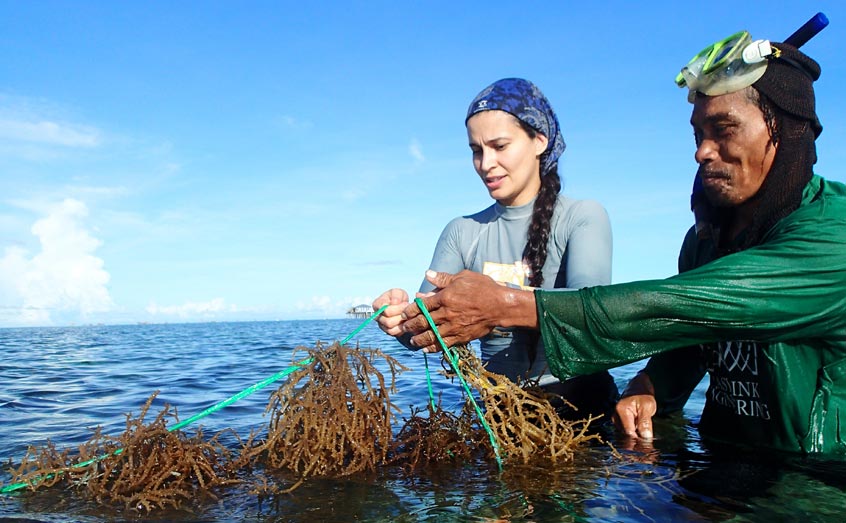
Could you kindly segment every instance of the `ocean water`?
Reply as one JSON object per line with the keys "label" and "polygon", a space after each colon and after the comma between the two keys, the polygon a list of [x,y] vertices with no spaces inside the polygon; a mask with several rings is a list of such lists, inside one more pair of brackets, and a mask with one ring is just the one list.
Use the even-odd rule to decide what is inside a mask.
{"label": "ocean water", "polygon": [[[388,466],[374,475],[333,480],[311,479],[293,493],[260,499],[238,485],[224,491],[218,501],[199,502],[192,510],[158,512],[142,516],[128,509],[100,506],[56,487],[33,493],[22,491],[0,495],[0,521],[87,522],[124,521],[258,521],[265,522],[358,521],[445,522],[456,521],[797,521],[842,521],[846,502],[846,466],[803,459],[775,460],[770,456],[715,453],[702,444],[694,427],[703,402],[703,383],[680,416],[656,421],[656,440],[650,445],[634,444],[609,431],[608,444],[585,446],[571,463],[530,469],[507,465],[500,473],[493,463],[476,462],[425,471],[413,477]],[[61,448],[72,448],[88,440],[97,425],[114,437],[124,432],[127,413],[135,416],[154,390],[160,392],[151,412],[166,402],[177,408],[183,420],[292,365],[294,348],[341,340],[356,329],[362,320],[339,320],[0,329],[0,485],[10,483],[9,465],[20,461],[29,445],[42,446],[49,440]],[[383,350],[411,369],[400,375],[393,401],[408,416],[411,406],[424,407],[428,399],[422,355],[406,350],[369,323],[350,343]],[[197,422],[208,435],[229,428],[243,436],[267,423],[264,413],[269,394],[279,386],[277,382]],[[458,409],[462,401],[458,383],[435,377],[434,388],[446,407]],[[621,389],[640,365],[634,365],[612,371]]]}

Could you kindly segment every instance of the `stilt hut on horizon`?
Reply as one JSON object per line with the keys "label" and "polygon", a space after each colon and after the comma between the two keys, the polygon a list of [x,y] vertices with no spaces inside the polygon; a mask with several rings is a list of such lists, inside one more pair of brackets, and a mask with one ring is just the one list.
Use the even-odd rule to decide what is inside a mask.
{"label": "stilt hut on horizon", "polygon": [[350,308],[346,313],[347,316],[353,318],[369,318],[374,312],[371,306],[367,304],[360,304]]}

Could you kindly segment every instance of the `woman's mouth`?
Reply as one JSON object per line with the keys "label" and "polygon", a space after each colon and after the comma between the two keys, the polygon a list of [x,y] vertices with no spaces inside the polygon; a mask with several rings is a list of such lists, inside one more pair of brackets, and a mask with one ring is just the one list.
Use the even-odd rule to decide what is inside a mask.
{"label": "woman's mouth", "polygon": [[490,190],[494,190],[500,187],[504,182],[506,176],[496,176],[494,177],[489,177],[484,180],[486,187]]}

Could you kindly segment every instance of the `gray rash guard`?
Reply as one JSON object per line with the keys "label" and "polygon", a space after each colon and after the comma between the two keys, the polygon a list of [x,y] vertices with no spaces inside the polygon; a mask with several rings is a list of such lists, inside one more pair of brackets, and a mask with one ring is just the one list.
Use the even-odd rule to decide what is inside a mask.
{"label": "gray rash guard", "polygon": [[[535,200],[523,206],[507,207],[497,203],[476,214],[453,219],[445,228],[437,242],[430,268],[436,271],[454,273],[467,269],[491,276],[494,280],[513,286],[524,287],[529,282],[522,260]],[[542,269],[544,278],[542,288],[576,289],[609,284],[611,279],[612,238],[609,218],[604,208],[597,202],[589,200],[575,200],[559,194],[552,219],[547,259]],[[487,369],[515,380],[519,378],[535,380],[544,385],[557,381],[549,372],[542,343],[537,333],[528,330],[499,328],[480,340],[482,358],[487,364]],[[433,290],[432,285],[424,280],[419,291],[426,292]]]}

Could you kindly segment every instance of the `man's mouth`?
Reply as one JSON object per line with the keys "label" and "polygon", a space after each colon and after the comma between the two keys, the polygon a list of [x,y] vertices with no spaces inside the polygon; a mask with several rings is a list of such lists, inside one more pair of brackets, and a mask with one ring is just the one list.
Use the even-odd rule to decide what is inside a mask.
{"label": "man's mouth", "polygon": [[703,181],[717,179],[730,179],[730,175],[728,173],[715,171],[700,171],[698,174]]}
{"label": "man's mouth", "polygon": [[731,183],[731,177],[729,173],[722,171],[700,171],[698,174],[701,180],[703,187],[710,188],[721,188]]}

